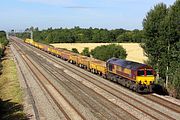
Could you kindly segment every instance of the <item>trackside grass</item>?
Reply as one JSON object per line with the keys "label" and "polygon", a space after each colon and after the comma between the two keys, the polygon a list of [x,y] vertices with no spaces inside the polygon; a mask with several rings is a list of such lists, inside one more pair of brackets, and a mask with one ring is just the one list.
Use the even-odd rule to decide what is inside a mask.
{"label": "trackside grass", "polygon": [[22,91],[20,87],[20,85],[18,79],[17,73],[16,66],[12,58],[7,57],[9,58],[5,58],[2,62],[2,67],[3,65],[2,71],[0,77],[0,119],[3,120],[17,120],[26,119],[26,117],[24,113],[23,114],[22,96]]}

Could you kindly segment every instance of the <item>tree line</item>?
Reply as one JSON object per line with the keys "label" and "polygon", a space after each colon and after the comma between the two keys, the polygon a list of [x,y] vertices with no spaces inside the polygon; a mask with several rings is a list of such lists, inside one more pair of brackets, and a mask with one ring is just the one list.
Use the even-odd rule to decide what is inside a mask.
{"label": "tree line", "polygon": [[69,29],[65,28],[61,28],[55,29],[49,28],[46,30],[41,30],[40,32],[38,28],[31,27],[26,29],[24,33],[16,33],[17,36],[23,38],[30,38],[30,33],[26,31],[33,31],[33,39],[36,41],[38,41],[49,44],[50,43],[101,43],[120,42],[133,42],[140,43],[142,42],[144,37],[141,30],[136,29],[134,30],[116,29],[112,30],[95,28],[89,27],[91,28],[81,28],[77,26],[76,27]]}
{"label": "tree line", "polygon": [[145,38],[144,43],[143,41],[142,48],[144,49],[145,53],[148,58],[148,64],[152,65],[155,69],[156,69],[159,80],[161,83],[164,79],[164,83],[166,83],[166,86],[170,94],[173,96],[180,98],[180,46],[180,0],[176,0],[174,4],[171,6],[167,7],[166,4],[162,3],[155,5],[154,8],[149,11],[143,21],[143,30]]}

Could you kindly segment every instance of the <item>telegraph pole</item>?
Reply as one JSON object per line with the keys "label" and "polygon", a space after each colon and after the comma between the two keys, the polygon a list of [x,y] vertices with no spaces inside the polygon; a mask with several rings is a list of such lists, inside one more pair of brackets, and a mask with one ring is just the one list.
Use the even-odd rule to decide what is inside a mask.
{"label": "telegraph pole", "polygon": [[33,31],[31,29],[30,33],[31,35],[30,36],[32,40],[33,38]]}
{"label": "telegraph pole", "polygon": [[168,52],[167,50],[168,54],[168,58],[166,70],[166,89],[168,87],[168,83],[169,75],[168,77],[169,69],[169,52],[170,48],[169,39],[168,42]]}
{"label": "telegraph pole", "polygon": [[7,30],[6,33],[6,38],[9,39],[9,36]]}

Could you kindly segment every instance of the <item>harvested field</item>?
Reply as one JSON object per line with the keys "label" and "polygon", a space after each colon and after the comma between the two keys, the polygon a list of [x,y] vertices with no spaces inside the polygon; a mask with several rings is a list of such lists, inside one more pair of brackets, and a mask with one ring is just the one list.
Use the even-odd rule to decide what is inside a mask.
{"label": "harvested field", "polygon": [[[139,43],[115,43],[121,45],[122,45],[125,50],[126,48],[127,54],[128,54],[126,59],[129,60],[130,60],[143,63],[148,59],[146,58],[148,57],[144,56],[143,51],[143,49],[141,48]],[[50,44],[54,46],[54,47],[61,48],[65,48],[69,50],[71,50],[73,48],[77,48],[79,52],[83,52],[81,51],[85,48],[83,47],[89,47],[90,51],[91,50],[98,46],[112,44],[110,43],[58,43],[56,44]]]}

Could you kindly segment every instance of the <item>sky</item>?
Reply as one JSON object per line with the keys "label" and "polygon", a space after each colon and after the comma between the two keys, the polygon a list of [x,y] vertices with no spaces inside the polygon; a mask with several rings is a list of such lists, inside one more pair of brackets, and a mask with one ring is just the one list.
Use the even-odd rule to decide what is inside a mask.
{"label": "sky", "polygon": [[83,28],[87,28],[91,27],[95,28],[118,29],[120,28],[132,30],[135,29],[142,29],[142,22],[146,15],[149,10],[153,8],[153,6],[161,2],[165,3],[168,6],[173,4],[176,0],[0,0],[0,30],[4,30],[9,31],[13,29],[19,31],[24,30],[32,26],[37,27],[41,30],[46,29],[51,27],[54,28],[73,28],[74,26],[78,26]]}

